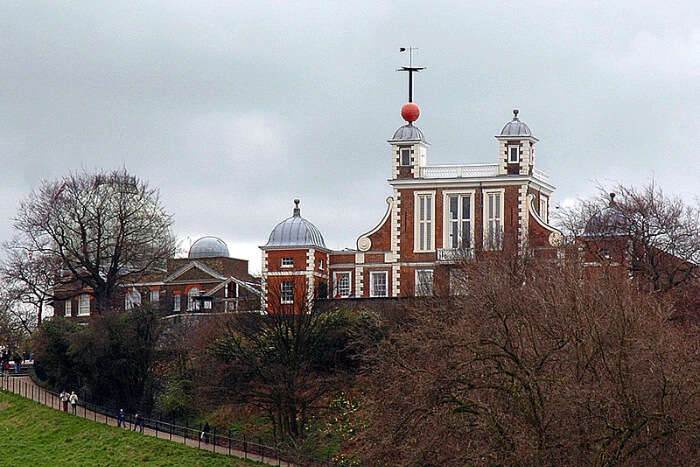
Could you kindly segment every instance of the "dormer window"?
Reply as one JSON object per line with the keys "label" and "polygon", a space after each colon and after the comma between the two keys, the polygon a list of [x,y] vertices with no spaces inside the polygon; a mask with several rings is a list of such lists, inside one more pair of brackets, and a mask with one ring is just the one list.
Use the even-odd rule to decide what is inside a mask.
{"label": "dormer window", "polygon": [[400,151],[400,165],[403,166],[408,166],[412,165],[411,162],[411,152],[410,148],[401,148]]}
{"label": "dormer window", "polygon": [[294,266],[294,262],[292,257],[283,257],[281,260],[281,267],[288,268],[290,268]]}
{"label": "dormer window", "polygon": [[511,163],[518,163],[520,158],[520,151],[519,146],[509,146],[508,150],[509,152],[508,162]]}

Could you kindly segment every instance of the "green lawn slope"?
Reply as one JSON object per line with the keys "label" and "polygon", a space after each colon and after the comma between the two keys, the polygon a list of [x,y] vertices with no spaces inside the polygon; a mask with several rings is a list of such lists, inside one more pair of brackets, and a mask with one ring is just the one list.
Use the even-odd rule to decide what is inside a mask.
{"label": "green lawn slope", "polygon": [[16,395],[0,392],[0,466],[118,466],[122,465],[187,466],[241,466],[255,464],[241,459],[196,449],[172,442],[147,436],[83,419],[45,407]]}

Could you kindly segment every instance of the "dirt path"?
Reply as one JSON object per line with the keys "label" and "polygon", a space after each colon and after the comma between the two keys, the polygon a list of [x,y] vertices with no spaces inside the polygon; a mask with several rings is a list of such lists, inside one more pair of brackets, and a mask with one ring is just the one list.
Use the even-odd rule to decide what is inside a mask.
{"label": "dirt path", "polygon": [[[151,428],[144,428],[143,433],[147,435],[210,451],[265,463],[269,465],[292,466],[293,464],[266,456],[238,450],[225,446],[209,444],[191,438],[187,438],[172,432],[157,431]],[[17,394],[57,410],[61,410],[61,402],[59,397],[35,384],[29,376],[19,376],[1,377],[1,387],[9,392]],[[76,415],[86,419],[118,427],[117,419],[106,415],[89,410],[79,404],[76,408]],[[126,429],[134,428],[127,422]],[[70,403],[67,411],[71,412]]]}

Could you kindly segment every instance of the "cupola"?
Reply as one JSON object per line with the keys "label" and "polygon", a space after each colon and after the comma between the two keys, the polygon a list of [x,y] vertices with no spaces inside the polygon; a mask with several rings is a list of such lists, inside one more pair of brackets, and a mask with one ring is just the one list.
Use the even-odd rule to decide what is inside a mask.
{"label": "cupola", "polygon": [[535,143],[539,140],[532,136],[532,132],[527,124],[519,119],[519,110],[514,108],[512,120],[506,123],[503,127],[499,135],[495,136],[499,141],[499,174],[522,175],[531,175],[534,167],[535,159]]}

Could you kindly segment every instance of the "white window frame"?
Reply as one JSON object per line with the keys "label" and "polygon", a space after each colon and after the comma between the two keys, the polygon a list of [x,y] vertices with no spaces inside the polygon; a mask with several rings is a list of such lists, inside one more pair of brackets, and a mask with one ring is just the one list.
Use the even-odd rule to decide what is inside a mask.
{"label": "white window frame", "polygon": [[[436,191],[414,191],[414,252],[418,253],[425,252],[436,252],[435,229],[436,220],[435,205],[435,199]],[[421,198],[426,196],[430,197],[429,205],[431,214],[430,219],[420,219],[420,202]],[[429,248],[420,249],[421,231],[421,225],[424,226],[424,232],[430,234],[430,243],[426,235],[424,246]]]}
{"label": "white window frame", "polygon": [[78,311],[77,316],[90,316],[90,298],[89,294],[81,294],[78,298]]}
{"label": "white window frame", "polygon": [[158,289],[154,290],[150,290],[149,293],[149,300],[154,303],[158,303],[160,300],[160,290]]}
{"label": "white window frame", "polygon": [[[389,297],[388,271],[370,271],[369,275],[370,281],[370,297]],[[375,281],[377,276],[384,276],[385,293],[382,295],[375,294]]]}
{"label": "white window frame", "polygon": [[[285,280],[281,282],[280,287],[280,304],[294,304],[294,281]],[[289,291],[285,292],[285,284],[291,284],[291,299],[284,296],[290,292]]]}
{"label": "white window frame", "polygon": [[[400,147],[399,150],[399,166],[404,167],[410,167],[414,164],[411,163],[411,147]],[[408,155],[407,164],[404,163],[404,151],[406,151]]]}
{"label": "white window frame", "polygon": [[[489,251],[501,250],[503,246],[504,222],[504,208],[505,188],[500,188],[498,189],[486,189],[482,191],[483,199],[483,211],[482,215],[483,219],[483,249]],[[489,208],[489,195],[493,195],[496,194],[500,194],[499,211],[500,209],[500,218],[493,218],[494,220],[498,219],[500,222],[500,232],[496,232],[501,236],[497,240],[497,245],[491,245],[489,241],[489,234],[490,232],[488,226],[491,219]]]}
{"label": "white window frame", "polygon": [[347,276],[348,282],[347,290],[347,294],[339,294],[343,298],[349,297],[352,292],[352,276],[350,271],[337,271],[339,272],[334,272],[333,277],[333,282],[334,286],[333,293],[333,297],[336,297],[338,294],[338,281],[341,276]]}
{"label": "white window frame", "polygon": [[141,294],[138,290],[132,289],[125,294],[125,310],[130,310],[135,308],[141,305]]}
{"label": "white window frame", "polygon": [[65,300],[64,305],[64,316],[67,317],[71,317],[72,315],[72,300],[73,299],[69,298]]}
{"label": "white window frame", "polygon": [[[508,145],[508,163],[519,163],[521,158],[521,153],[520,146],[518,145]],[[516,149],[517,151],[517,156],[515,160],[513,160],[512,155],[512,149]]]}
{"label": "white window frame", "polygon": [[[280,263],[282,268],[293,268],[294,266],[294,261],[293,257],[282,257],[281,259],[281,263]],[[285,260],[290,260],[288,261]]]}
{"label": "white window frame", "polygon": [[188,290],[187,294],[188,298],[187,303],[187,311],[196,311],[200,310],[200,302],[198,300],[194,300],[193,297],[199,296],[200,290],[198,287],[193,287]]}
{"label": "white window frame", "polygon": [[212,309],[213,300],[213,296],[211,299],[207,300],[203,300],[203,309]]}
{"label": "white window frame", "polygon": [[320,270],[324,270],[324,261],[325,260],[321,259],[319,261],[319,268]]}
{"label": "white window frame", "polygon": [[[434,269],[430,268],[420,268],[415,270],[414,277],[414,292],[415,296],[432,296],[434,293]],[[429,272],[431,277],[430,287],[429,290],[425,290],[421,285],[419,281],[419,277],[422,273],[426,273]]]}
{"label": "white window frame", "polygon": [[464,219],[461,218],[462,210],[463,196],[469,196],[470,198],[470,234],[470,248],[474,248],[475,214],[475,190],[445,190],[443,193],[443,249],[452,249],[450,242],[450,225],[452,221],[450,214],[449,198],[456,195],[460,196],[459,201],[458,209],[460,217],[458,219],[458,229],[459,235],[463,237],[464,233],[462,231],[463,223]]}
{"label": "white window frame", "polygon": [[545,197],[540,194],[539,201],[539,215],[542,220],[546,223],[548,223],[548,198]]}
{"label": "white window frame", "polygon": [[177,311],[177,312],[181,311],[181,294],[176,294],[174,295],[173,296],[173,311]]}

